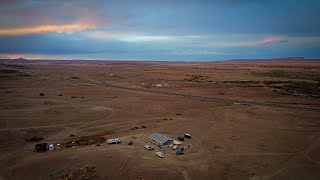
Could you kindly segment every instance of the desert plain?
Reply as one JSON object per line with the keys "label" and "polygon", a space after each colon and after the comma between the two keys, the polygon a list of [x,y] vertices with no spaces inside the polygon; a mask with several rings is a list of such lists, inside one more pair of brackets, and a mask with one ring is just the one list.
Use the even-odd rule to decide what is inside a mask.
{"label": "desert plain", "polygon": [[[289,179],[320,179],[320,60],[292,60],[252,60],[190,63],[186,62],[137,62],[115,61],[53,61],[1,60],[0,69],[0,179],[176,179]],[[172,147],[160,148],[153,145],[155,151],[147,151],[143,146],[148,143],[148,136],[152,133],[160,133],[175,139],[185,133],[190,133],[193,137],[182,142],[186,147],[184,155],[176,155]],[[61,144],[61,148],[41,153],[34,152],[34,145],[42,142]],[[73,147],[66,147],[68,143],[81,140],[96,142]],[[120,138],[123,143],[110,145],[104,141],[110,138]],[[165,158],[156,157],[155,150],[165,152]],[[32,137],[44,137],[38,142],[25,140]],[[130,140],[134,143],[128,146]]]}

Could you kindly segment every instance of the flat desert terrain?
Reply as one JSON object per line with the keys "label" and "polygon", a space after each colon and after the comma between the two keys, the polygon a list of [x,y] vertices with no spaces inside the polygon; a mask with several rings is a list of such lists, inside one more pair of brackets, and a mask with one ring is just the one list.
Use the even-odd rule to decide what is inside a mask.
{"label": "flat desert terrain", "polygon": [[[151,179],[250,179],[254,180],[263,179],[320,179],[320,61],[315,60],[291,61],[274,61],[270,60],[250,61],[231,61],[203,63],[155,62],[77,61],[23,61],[7,60],[0,63],[0,179],[130,179],[134,180]],[[182,142],[185,147],[184,155],[176,155],[172,147],[159,148],[148,141],[151,133],[160,133],[174,139],[187,133],[192,135],[192,139],[186,139]],[[60,148],[41,153],[33,151],[37,143],[60,144]],[[120,138],[122,143],[109,145],[105,140],[111,138]],[[165,154],[165,158],[160,158],[155,155],[156,150]],[[143,147],[148,144],[156,149],[149,152]],[[26,141],[33,137],[43,137],[38,141]],[[130,140],[134,143],[128,146]]]}

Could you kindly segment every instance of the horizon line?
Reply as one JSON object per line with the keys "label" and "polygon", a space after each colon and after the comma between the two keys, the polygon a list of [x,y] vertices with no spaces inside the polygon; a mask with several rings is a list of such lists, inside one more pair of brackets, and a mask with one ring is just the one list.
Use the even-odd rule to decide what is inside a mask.
{"label": "horizon line", "polygon": [[25,59],[27,58],[0,58],[1,61],[5,60],[16,61],[110,61],[135,62],[211,62],[230,61],[242,61],[259,60],[263,61],[264,60],[277,60],[282,61],[280,60],[286,61],[284,60],[299,61],[318,60],[320,60],[320,56],[319,58],[307,58],[296,56],[298,57],[284,57],[264,58],[238,58],[240,59],[234,58],[230,59],[212,60],[166,60],[138,59],[40,59],[36,58],[36,59],[31,58]]}

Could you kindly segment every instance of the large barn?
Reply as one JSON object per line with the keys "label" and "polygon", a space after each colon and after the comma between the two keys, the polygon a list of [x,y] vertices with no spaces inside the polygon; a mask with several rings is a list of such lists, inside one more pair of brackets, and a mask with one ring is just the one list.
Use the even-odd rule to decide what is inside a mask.
{"label": "large barn", "polygon": [[155,133],[153,135],[152,133],[149,137],[150,141],[161,147],[163,147],[171,145],[173,143],[173,139],[170,138],[161,134]]}

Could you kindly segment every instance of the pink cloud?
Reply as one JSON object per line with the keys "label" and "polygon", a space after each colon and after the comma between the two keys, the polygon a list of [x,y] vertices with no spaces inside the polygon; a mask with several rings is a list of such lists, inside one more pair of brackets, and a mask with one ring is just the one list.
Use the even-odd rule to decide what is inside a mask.
{"label": "pink cloud", "polygon": [[128,33],[122,32],[115,32],[99,31],[94,31],[96,32],[92,32],[89,36],[93,38],[99,38],[97,39],[104,38],[116,38],[121,36],[128,35]]}
{"label": "pink cloud", "polygon": [[275,43],[280,42],[284,42],[288,41],[288,38],[284,36],[269,36],[271,37],[266,37],[260,40],[252,42],[244,43],[243,42],[243,46],[259,46]]}

